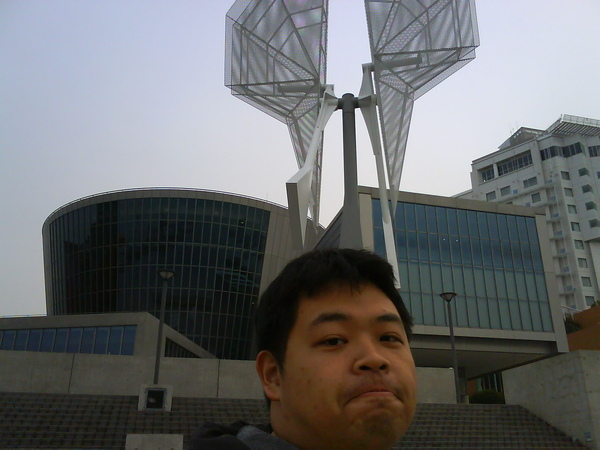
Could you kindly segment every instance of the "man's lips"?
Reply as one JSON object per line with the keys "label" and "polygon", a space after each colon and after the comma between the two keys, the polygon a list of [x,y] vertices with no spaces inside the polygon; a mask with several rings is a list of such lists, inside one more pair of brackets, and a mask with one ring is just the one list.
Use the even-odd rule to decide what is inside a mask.
{"label": "man's lips", "polygon": [[384,384],[378,384],[374,385],[370,384],[361,384],[363,385],[356,386],[350,389],[347,397],[350,401],[358,398],[379,397],[398,397],[395,392],[393,388]]}

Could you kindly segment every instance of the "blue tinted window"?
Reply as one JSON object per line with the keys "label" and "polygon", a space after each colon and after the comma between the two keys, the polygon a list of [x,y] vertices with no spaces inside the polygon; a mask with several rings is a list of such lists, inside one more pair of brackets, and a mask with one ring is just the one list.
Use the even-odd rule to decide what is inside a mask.
{"label": "blue tinted window", "polygon": [[55,329],[44,329],[43,331],[41,344],[40,351],[45,352],[52,352],[53,350],[56,331]]}
{"label": "blue tinted window", "polygon": [[515,216],[506,216],[507,223],[508,227],[509,237],[511,241],[515,242],[519,241],[519,231],[516,218]]}
{"label": "blue tinted window", "polygon": [[449,232],[448,224],[447,219],[447,209],[445,208],[436,208],[437,222],[438,232],[441,234],[448,234]]}
{"label": "blue tinted window", "polygon": [[504,299],[499,299],[498,303],[499,307],[500,317],[501,328],[505,330],[511,330],[512,328],[510,317],[510,312],[509,307],[508,300]]}
{"label": "blue tinted window", "polygon": [[473,263],[472,259],[471,252],[470,240],[467,238],[461,238],[460,242],[462,258],[460,262],[464,265],[472,265]]}
{"label": "blue tinted window", "polygon": [[436,208],[432,206],[426,206],[425,210],[427,223],[427,230],[429,233],[433,233],[437,234],[438,232],[436,213]]}
{"label": "blue tinted window", "polygon": [[458,231],[461,236],[469,236],[469,233],[467,217],[467,211],[463,210],[457,210],[456,213],[457,213],[458,227]]}
{"label": "blue tinted window", "polygon": [[423,311],[423,318],[424,324],[429,325],[435,325],[435,316],[433,304],[433,297],[431,294],[427,294],[423,293],[421,299],[422,297]]}
{"label": "blue tinted window", "polygon": [[68,334],[68,329],[63,328],[57,330],[54,344],[54,348],[53,351],[61,353],[66,351]]}
{"label": "blue tinted window", "polygon": [[481,248],[480,241],[479,239],[471,239],[471,247],[472,251],[473,265],[478,266],[482,266],[483,264],[483,257]]}
{"label": "blue tinted window", "polygon": [[479,229],[478,230],[477,212],[475,211],[469,211],[471,210],[467,211],[467,216],[469,231],[469,235],[472,237],[478,237]]}
{"label": "blue tinted window", "polygon": [[522,329],[530,332],[533,328],[531,317],[531,314],[529,308],[529,302],[525,301],[521,301],[519,304],[521,318],[522,324]]}
{"label": "blue tinted window", "polygon": [[425,232],[427,229],[427,223],[425,209],[425,205],[415,204],[415,213],[416,219],[417,231],[420,231]]}
{"label": "blue tinted window", "polygon": [[411,260],[418,260],[419,258],[418,252],[417,249],[417,233],[413,231],[409,231],[408,233],[407,231],[407,245],[408,259]]}
{"label": "blue tinted window", "polygon": [[67,350],[66,348],[67,353],[78,353],[80,348],[82,333],[82,328],[74,328],[70,329],[68,341],[67,346]]}
{"label": "blue tinted window", "polygon": [[498,222],[498,226],[500,239],[503,241],[508,241],[509,239],[508,225],[507,216],[503,215],[499,215],[497,216]]}
{"label": "blue tinted window", "polygon": [[538,303],[534,302],[529,302],[529,308],[531,312],[532,327],[534,331],[543,331],[543,327],[541,313],[540,308]]}
{"label": "blue tinted window", "polygon": [[386,253],[385,250],[385,246],[383,229],[376,229],[375,228],[373,238],[374,236],[374,252],[379,255],[385,257]]}
{"label": "blue tinted window", "polygon": [[431,276],[430,267],[428,264],[421,264],[418,266],[420,281],[421,279],[421,290],[424,292],[432,292]]}
{"label": "blue tinted window", "polygon": [[446,303],[439,295],[433,294],[433,302],[434,308],[435,324],[439,326],[447,326],[446,309]]}
{"label": "blue tinted window", "polygon": [[481,212],[477,212],[477,217],[479,237],[483,239],[489,239],[488,218],[489,214],[487,213]]}
{"label": "blue tinted window", "polygon": [[448,221],[448,230],[449,234],[454,235],[459,235],[458,228],[457,210],[453,209],[446,209],[446,213]]}
{"label": "blue tinted window", "polygon": [[93,353],[96,354],[106,354],[108,346],[109,328],[107,327],[98,327],[97,329],[95,343]]}
{"label": "blue tinted window", "polygon": [[[397,230],[395,234],[396,234],[396,238],[397,254],[399,260],[407,259],[408,257],[407,248],[407,244],[405,232],[401,230]],[[375,232],[379,232],[376,229]]]}
{"label": "blue tinted window", "polygon": [[84,353],[88,354],[93,352],[94,341],[96,328],[90,327],[83,329],[82,338],[81,342],[80,353]]}
{"label": "blue tinted window", "polygon": [[406,229],[409,230],[415,230],[417,229],[417,225],[415,213],[415,205],[413,204],[405,204],[404,213],[405,211],[405,216]]}
{"label": "blue tinted window", "polygon": [[496,214],[487,214],[488,221],[489,237],[494,239],[499,237],[499,230],[497,221],[498,215]]}
{"label": "blue tinted window", "polygon": [[551,315],[548,303],[540,303],[540,307],[543,326],[543,328],[545,332],[549,332],[554,331],[552,322]]}
{"label": "blue tinted window", "polygon": [[480,325],[478,308],[478,304],[476,298],[472,297],[466,297],[466,304],[468,319],[468,327],[478,328]]}
{"label": "blue tinted window", "polygon": [[[381,203],[379,199],[373,199],[372,204],[372,210],[373,224],[375,228],[382,228],[382,220]],[[398,214],[395,216],[398,217]],[[397,226],[399,229],[398,225],[397,223]],[[399,202],[398,207],[400,204]]]}
{"label": "blue tinted window", "polygon": [[14,350],[18,350],[21,351],[26,350],[27,340],[28,340],[29,330],[18,330],[14,346]]}
{"label": "blue tinted window", "polygon": [[[398,202],[396,208],[395,219],[395,224],[396,228],[401,229],[406,229],[405,212],[406,204],[401,202]],[[377,214],[381,215],[381,211],[377,210]],[[376,214],[374,211],[374,215]]]}
{"label": "blue tinted window", "polygon": [[440,247],[440,258],[441,262],[446,263],[452,263],[450,236],[444,235],[440,237],[439,243]]}
{"label": "blue tinted window", "polygon": [[122,353],[120,354],[127,355],[134,355],[134,348],[136,332],[136,326],[125,326],[124,329],[122,347]]}
{"label": "blue tinted window", "polygon": [[108,348],[108,353],[113,355],[117,355],[121,354],[121,342],[123,334],[123,327],[119,326],[113,326],[110,330],[110,334]]}
{"label": "blue tinted window", "polygon": [[445,292],[442,273],[442,267],[437,264],[430,264],[431,278],[431,292],[438,293]]}
{"label": "blue tinted window", "polygon": [[491,326],[489,310],[488,300],[483,298],[478,297],[477,299],[479,326],[483,328],[490,328]]}
{"label": "blue tinted window", "polygon": [[41,340],[42,336],[42,330],[38,329],[34,329],[30,331],[29,336],[29,340],[27,346],[27,351],[39,351],[40,349]]}
{"label": "blue tinted window", "polygon": [[512,329],[519,330],[524,329],[521,322],[521,317],[520,313],[519,302],[515,300],[509,300],[509,307],[512,325]]}
{"label": "blue tinted window", "polygon": [[4,335],[2,340],[2,344],[0,348],[2,350],[13,350],[17,332],[15,331],[17,330],[4,330]]}
{"label": "blue tinted window", "polygon": [[429,260],[429,254],[428,235],[424,233],[417,233],[418,244],[419,250],[419,259],[423,261],[425,261]]}

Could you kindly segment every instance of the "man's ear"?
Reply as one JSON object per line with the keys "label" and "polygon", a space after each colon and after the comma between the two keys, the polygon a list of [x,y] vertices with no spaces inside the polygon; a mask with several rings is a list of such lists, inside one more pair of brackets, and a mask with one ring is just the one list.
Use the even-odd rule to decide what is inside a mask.
{"label": "man's ear", "polygon": [[280,399],[281,381],[281,372],[273,355],[270,351],[263,350],[256,356],[256,369],[259,376],[260,377],[264,392],[267,398],[272,401],[277,401]]}

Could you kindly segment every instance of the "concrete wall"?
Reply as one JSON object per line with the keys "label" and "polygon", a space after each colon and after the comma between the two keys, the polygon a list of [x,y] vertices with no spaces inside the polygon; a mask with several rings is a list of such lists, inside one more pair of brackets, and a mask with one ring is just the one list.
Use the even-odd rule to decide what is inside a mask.
{"label": "concrete wall", "polygon": [[600,449],[600,351],[577,351],[540,361],[503,372],[503,379],[506,403],[521,405],[543,419],[591,448]]}
{"label": "concrete wall", "polygon": [[[154,357],[80,354],[67,354],[15,351],[0,351],[0,392],[23,392],[110,395],[128,395],[137,396],[141,385],[152,383],[154,367]],[[159,384],[172,385],[174,397],[263,399],[261,384],[256,374],[254,361],[203,359],[164,358],[161,363]],[[452,371],[448,369],[416,368],[419,387],[418,401],[422,403],[455,403]]]}

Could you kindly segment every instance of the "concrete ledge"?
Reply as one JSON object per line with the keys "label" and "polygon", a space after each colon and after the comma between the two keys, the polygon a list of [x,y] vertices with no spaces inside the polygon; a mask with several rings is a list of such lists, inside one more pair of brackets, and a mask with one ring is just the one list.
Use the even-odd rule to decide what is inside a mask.
{"label": "concrete ledge", "polygon": [[[14,351],[0,351],[0,384],[0,391],[11,392],[139,396],[140,386],[150,384],[153,377],[154,357],[81,354],[68,354]],[[256,373],[254,361],[206,359],[164,358],[161,362],[159,386],[169,385],[173,387],[172,397],[203,398],[264,399],[262,386]],[[453,373],[448,369],[417,367],[417,377],[419,390],[418,403],[455,403]]]}
{"label": "concrete ledge", "polygon": [[128,434],[126,438],[126,443],[125,450],[183,450],[183,435],[157,434]]}

